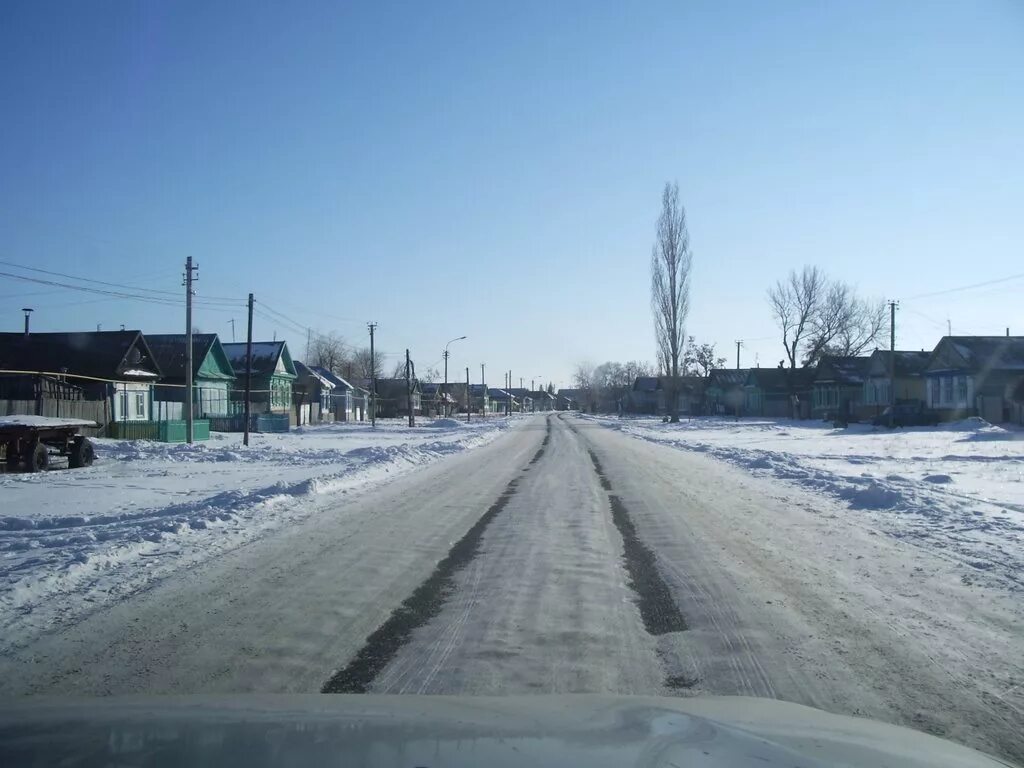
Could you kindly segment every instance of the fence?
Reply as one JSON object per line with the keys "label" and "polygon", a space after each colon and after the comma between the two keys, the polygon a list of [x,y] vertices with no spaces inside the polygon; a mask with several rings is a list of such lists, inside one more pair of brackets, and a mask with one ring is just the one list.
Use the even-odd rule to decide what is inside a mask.
{"label": "fence", "polygon": [[[288,414],[250,414],[250,431],[262,433],[275,433],[288,432],[290,428],[290,419]],[[244,415],[239,415],[220,417],[212,417],[208,418],[209,429],[214,431],[233,432],[244,432]]]}
{"label": "fence", "polygon": [[[186,441],[186,422],[177,420],[169,421],[142,421],[110,422],[106,429],[106,436],[116,439],[131,440],[153,440],[171,443],[182,443]],[[210,422],[206,420],[194,420],[193,425],[193,440],[208,440],[210,435]]]}

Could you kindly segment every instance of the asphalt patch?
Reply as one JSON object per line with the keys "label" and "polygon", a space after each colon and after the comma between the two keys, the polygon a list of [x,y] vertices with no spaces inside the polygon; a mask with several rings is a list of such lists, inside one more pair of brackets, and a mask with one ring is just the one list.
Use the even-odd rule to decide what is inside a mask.
{"label": "asphalt patch", "polygon": [[[515,494],[519,481],[518,477],[511,480],[499,497],[459,541],[454,544],[429,577],[414,590],[378,629],[368,636],[364,645],[348,665],[334,674],[321,688],[321,693],[367,693],[373,680],[393,659],[402,647],[410,641],[414,630],[436,617],[456,589],[454,576],[463,569],[479,554],[481,540],[489,524],[505,507]],[[540,460],[550,441],[551,425],[548,418],[545,437],[530,464]]]}

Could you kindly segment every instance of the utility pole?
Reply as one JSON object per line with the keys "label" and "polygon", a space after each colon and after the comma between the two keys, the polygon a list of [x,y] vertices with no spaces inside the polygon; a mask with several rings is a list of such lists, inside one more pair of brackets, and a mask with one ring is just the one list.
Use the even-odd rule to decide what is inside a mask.
{"label": "utility pole", "polygon": [[444,391],[447,391],[448,387],[448,365],[449,351],[446,347],[443,353],[444,367]]}
{"label": "utility pole", "polygon": [[185,391],[184,411],[186,426],[186,442],[191,445],[194,440],[193,407],[193,362],[192,339],[192,311],[193,283],[196,279],[193,273],[198,271],[198,265],[193,265],[192,257],[188,256],[186,261],[185,274],[186,300],[186,330],[185,353]]}
{"label": "utility pole", "polygon": [[[506,411],[506,415],[510,417],[512,410],[512,396],[510,391],[507,392],[508,395]],[[509,391],[511,389],[512,379],[512,373],[509,369],[507,380],[508,382],[507,387]]]}
{"label": "utility pole", "polygon": [[466,385],[467,407],[467,423],[471,422],[471,408],[470,385],[470,377],[469,368],[467,365],[466,369]]}
{"label": "utility pole", "polygon": [[24,336],[27,338],[30,334],[30,314],[34,311],[33,308],[25,307],[22,310],[24,314]]}
{"label": "utility pole", "polygon": [[742,341],[736,341],[736,369],[739,370],[741,366],[740,361],[740,350],[743,343]]}
{"label": "utility pole", "polygon": [[480,363],[481,375],[481,402],[482,410],[481,417],[486,419],[487,411],[487,402],[485,378],[485,363]]}
{"label": "utility pole", "polygon": [[947,334],[948,336],[952,336],[951,325],[951,321],[948,317],[947,320]]}
{"label": "utility pole", "polygon": [[232,343],[234,343],[236,339],[235,338],[235,319],[233,318],[229,320],[229,322],[232,328]]}
{"label": "utility pole", "polygon": [[307,341],[305,354],[305,358],[304,362],[308,365],[310,360],[311,332],[311,328],[307,328]]}
{"label": "utility pole", "polygon": [[412,389],[410,356],[408,348],[406,350],[406,373],[407,395],[408,419],[409,426],[411,427],[415,426],[414,414],[412,404]]}
{"label": "utility pole", "polygon": [[890,314],[890,352],[889,369],[890,389],[889,398],[890,410],[889,425],[891,429],[894,425],[896,398],[895,357],[895,315],[898,302],[889,300]]}
{"label": "utility pole", "polygon": [[245,384],[245,395],[243,412],[244,423],[243,444],[249,446],[251,409],[252,354],[253,316],[254,296],[249,292],[248,299],[248,309],[246,355]]}
{"label": "utility pole", "polygon": [[374,333],[378,323],[371,322],[367,324],[370,336],[371,372],[371,425],[375,427],[377,406],[376,397],[376,386],[377,388],[375,357],[374,344]]}

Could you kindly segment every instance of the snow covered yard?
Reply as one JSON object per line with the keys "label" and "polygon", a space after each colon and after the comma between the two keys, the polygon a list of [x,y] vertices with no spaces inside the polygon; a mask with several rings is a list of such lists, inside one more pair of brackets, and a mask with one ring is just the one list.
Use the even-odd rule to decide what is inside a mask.
{"label": "snow covered yard", "polygon": [[242,445],[242,434],[214,433],[209,442],[191,445],[95,439],[97,458],[93,467],[33,474],[16,472],[0,473],[0,649],[22,644],[38,632],[77,617],[106,602],[130,595],[155,579],[241,545],[283,525],[325,511],[346,494],[365,489],[448,455],[488,443],[515,423],[502,417],[466,422],[449,419],[423,420],[413,429],[400,420],[379,420],[376,430],[368,424],[335,424],[301,428],[280,434],[253,434],[248,448]]}
{"label": "snow covered yard", "polygon": [[933,428],[883,429],[860,424],[839,430],[817,421],[700,418],[672,425],[653,418],[588,417],[636,437],[710,455],[745,468],[756,474],[772,476],[835,498],[876,530],[932,549],[962,563],[964,583],[982,583],[1015,591],[1024,588],[1024,430],[994,426],[977,418]]}

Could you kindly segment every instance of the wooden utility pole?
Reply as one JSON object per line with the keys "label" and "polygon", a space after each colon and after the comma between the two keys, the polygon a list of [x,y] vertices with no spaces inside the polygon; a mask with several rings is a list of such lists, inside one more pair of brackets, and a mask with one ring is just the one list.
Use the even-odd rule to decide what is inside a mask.
{"label": "wooden utility pole", "polygon": [[248,312],[247,329],[244,407],[243,411],[244,425],[243,442],[244,446],[249,446],[251,410],[251,386],[252,374],[253,314],[254,296],[250,292],[248,298]]}
{"label": "wooden utility pole", "polygon": [[406,348],[406,373],[407,395],[408,419],[409,426],[411,427],[415,426],[415,422],[412,404],[413,402],[412,391],[411,367],[409,350]]}
{"label": "wooden utility pole", "polygon": [[736,341],[736,369],[740,370],[741,365],[740,360],[740,350],[743,343],[742,341]]}
{"label": "wooden utility pole", "polygon": [[185,352],[185,386],[184,413],[186,425],[186,442],[190,444],[194,442],[193,404],[193,363],[192,340],[192,307],[194,272],[198,272],[198,265],[193,266],[192,257],[188,256],[186,261],[185,274],[186,300],[186,329]]}
{"label": "wooden utility pole", "polygon": [[482,410],[481,417],[486,419],[487,411],[487,402],[485,378],[485,363],[480,363],[481,375],[481,402]]}
{"label": "wooden utility pole", "polygon": [[374,344],[374,334],[377,324],[371,321],[368,325],[370,338],[371,372],[371,404],[370,408],[371,414],[371,425],[375,428],[377,407],[376,392],[377,383]]}
{"label": "wooden utility pole", "polygon": [[232,343],[236,342],[235,335],[235,319],[233,318],[228,321],[229,322],[232,328]]}
{"label": "wooden utility pole", "polygon": [[470,377],[469,368],[467,365],[466,369],[466,386],[467,408],[467,423],[471,422],[471,406],[472,404],[470,394]]}
{"label": "wooden utility pole", "polygon": [[895,417],[896,393],[895,361],[895,314],[897,305],[897,301],[890,301],[890,341],[889,382],[890,386],[889,401],[890,408],[889,427],[893,428]]}

